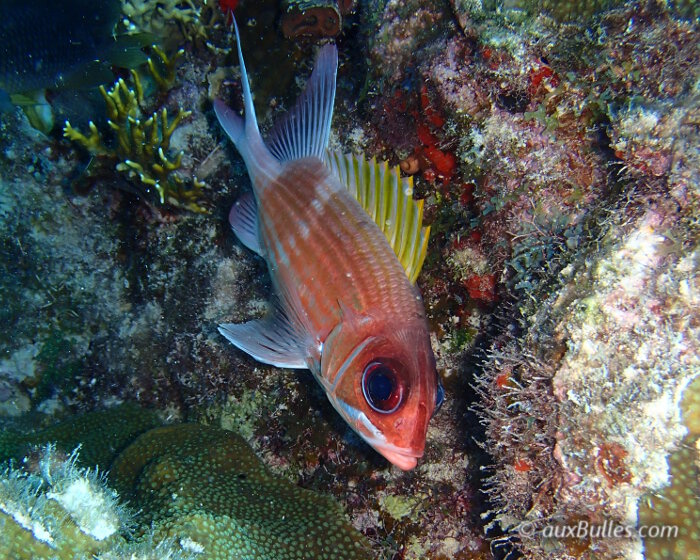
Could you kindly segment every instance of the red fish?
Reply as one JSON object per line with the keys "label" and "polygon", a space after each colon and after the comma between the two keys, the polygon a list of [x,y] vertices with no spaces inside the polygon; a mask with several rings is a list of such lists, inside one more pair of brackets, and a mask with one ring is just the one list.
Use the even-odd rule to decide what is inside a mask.
{"label": "red fish", "polygon": [[217,99],[214,105],[217,117],[243,157],[254,189],[235,203],[228,218],[239,240],[266,260],[276,296],[274,310],[267,317],[241,324],[222,324],[218,329],[229,341],[258,360],[279,367],[310,369],[337,411],[358,434],[389,461],[404,470],[412,469],[423,454],[429,419],[443,400],[422,300],[414,282],[426,253],[428,228],[421,228],[422,204],[411,199],[411,181],[400,178],[398,171],[350,156],[326,153],[336,88],[337,50],[333,44],[320,48],[313,73],[300,99],[264,143],[258,128],[240,43],[237,39],[244,100],[245,121]]}

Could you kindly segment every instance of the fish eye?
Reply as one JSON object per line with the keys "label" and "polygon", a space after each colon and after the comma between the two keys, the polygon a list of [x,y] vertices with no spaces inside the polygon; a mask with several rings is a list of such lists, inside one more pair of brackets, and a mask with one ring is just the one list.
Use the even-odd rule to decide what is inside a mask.
{"label": "fish eye", "polygon": [[393,369],[387,365],[379,361],[375,361],[370,363],[365,367],[362,378],[362,388],[365,399],[370,406],[374,411],[386,414],[393,413],[399,408],[402,403],[404,394],[404,387]]}
{"label": "fish eye", "polygon": [[436,398],[436,403],[431,417],[435,415],[440,409],[445,399],[445,391],[438,375],[437,383]]}

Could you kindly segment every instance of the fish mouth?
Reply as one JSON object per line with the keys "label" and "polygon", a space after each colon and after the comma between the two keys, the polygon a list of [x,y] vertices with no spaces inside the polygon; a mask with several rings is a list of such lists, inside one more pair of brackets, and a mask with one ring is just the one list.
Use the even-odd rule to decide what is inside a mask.
{"label": "fish mouth", "polygon": [[384,449],[379,449],[380,453],[393,464],[402,470],[407,471],[413,469],[417,464],[418,456],[410,452]]}
{"label": "fish mouth", "polygon": [[329,392],[327,393],[332,404],[340,414],[359,435],[379,453],[392,463],[401,469],[407,471],[416,467],[417,461],[423,454],[423,448],[417,451],[409,447],[398,447],[388,442],[386,438],[371,422],[363,412],[349,405]]}

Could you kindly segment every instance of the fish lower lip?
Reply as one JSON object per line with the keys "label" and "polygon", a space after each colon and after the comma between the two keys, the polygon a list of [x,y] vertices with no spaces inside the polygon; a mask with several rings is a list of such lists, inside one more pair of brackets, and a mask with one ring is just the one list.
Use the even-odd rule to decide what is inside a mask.
{"label": "fish lower lip", "polygon": [[417,457],[402,453],[391,451],[382,451],[382,455],[393,464],[403,470],[410,470],[414,468],[417,464]]}

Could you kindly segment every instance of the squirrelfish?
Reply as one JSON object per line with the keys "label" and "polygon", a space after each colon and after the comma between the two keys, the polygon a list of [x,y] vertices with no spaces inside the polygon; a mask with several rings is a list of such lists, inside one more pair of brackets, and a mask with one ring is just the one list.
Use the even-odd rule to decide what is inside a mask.
{"label": "squirrelfish", "polygon": [[213,102],[217,117],[245,161],[254,193],[241,197],[232,207],[228,220],[240,242],[266,259],[275,294],[274,310],[264,318],[240,324],[220,324],[219,330],[230,342],[259,361],[279,367],[310,369],[338,413],[367,443],[402,470],[412,469],[424,452],[428,422],[443,398],[421,296],[414,284],[426,253],[429,229],[422,227],[422,201],[413,201],[411,180],[401,179],[398,169],[327,151],[334,102],[338,57],[335,45],[321,46],[311,77],[294,108],[282,118],[264,143],[259,130],[236,26],[238,55],[241,70],[245,120],[219,100]]}

